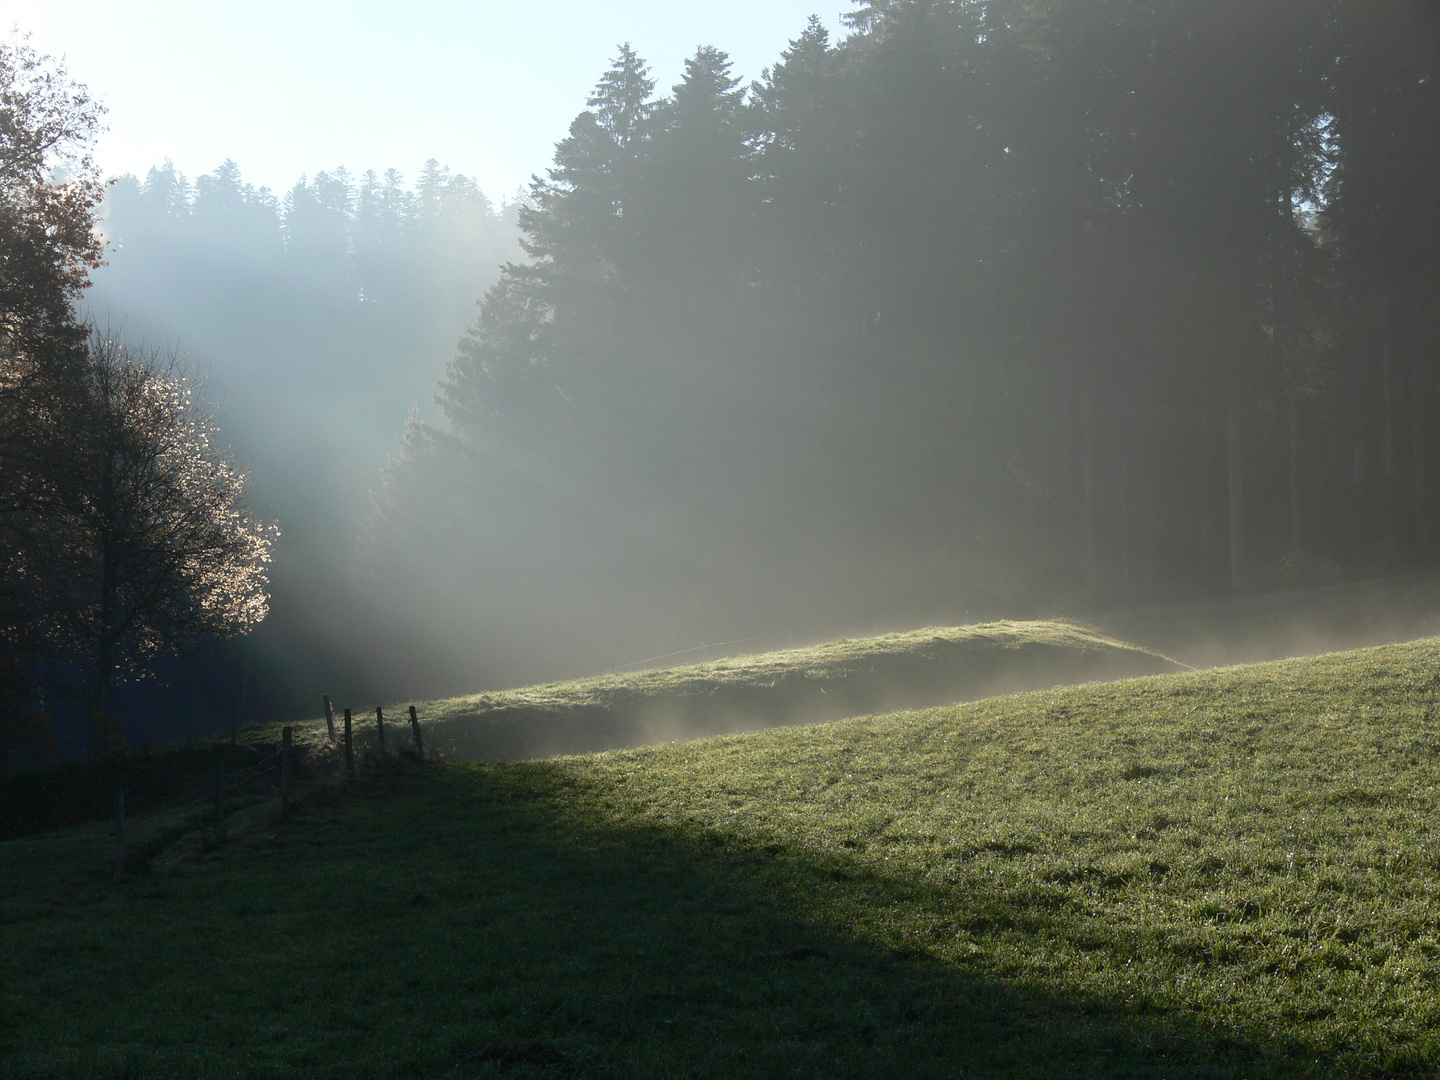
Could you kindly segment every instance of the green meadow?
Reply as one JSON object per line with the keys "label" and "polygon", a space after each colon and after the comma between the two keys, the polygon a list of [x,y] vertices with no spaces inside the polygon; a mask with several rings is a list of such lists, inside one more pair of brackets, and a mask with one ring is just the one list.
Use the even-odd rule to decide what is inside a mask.
{"label": "green meadow", "polygon": [[0,942],[5,956],[0,1056],[3,1077],[1263,1077],[1423,1077],[1440,1071],[1440,855],[1436,837],[1440,639],[1312,658],[1038,691],[961,704],[599,754],[513,762],[384,765],[350,790],[322,791],[288,816],[240,830],[231,843],[109,882],[104,838],[0,847]]}

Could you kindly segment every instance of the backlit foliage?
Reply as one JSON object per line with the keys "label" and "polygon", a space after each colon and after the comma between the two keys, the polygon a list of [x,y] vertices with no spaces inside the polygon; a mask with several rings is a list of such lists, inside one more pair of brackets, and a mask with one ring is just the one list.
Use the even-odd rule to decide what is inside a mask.
{"label": "backlit foliage", "polygon": [[260,623],[267,613],[266,568],[278,529],[257,519],[245,506],[246,477],[225,455],[213,407],[204,402],[174,357],[130,348],[105,335],[93,336],[83,377],[85,419],[76,436],[75,459],[78,469],[64,513],[64,539],[56,569],[69,588],[64,630],[92,668],[97,705],[105,705],[115,670],[141,671],[157,655],[179,651],[208,637],[241,635]]}

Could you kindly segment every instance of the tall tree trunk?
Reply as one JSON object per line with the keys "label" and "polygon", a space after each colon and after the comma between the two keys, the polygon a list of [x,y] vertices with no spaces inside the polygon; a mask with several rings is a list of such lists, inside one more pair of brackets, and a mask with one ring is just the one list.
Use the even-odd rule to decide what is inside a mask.
{"label": "tall tree trunk", "polygon": [[98,643],[96,658],[95,682],[93,694],[93,710],[92,719],[95,726],[95,751],[99,754],[111,749],[111,733],[114,725],[111,715],[114,663],[114,643],[107,636]]}
{"label": "tall tree trunk", "polygon": [[1233,395],[1228,405],[1227,425],[1230,577],[1232,590],[1239,590],[1245,574],[1245,534],[1244,536],[1240,414],[1238,401]]}
{"label": "tall tree trunk", "polygon": [[1088,379],[1082,393],[1083,484],[1086,580],[1087,589],[1097,589],[1099,581],[1098,558],[1096,543],[1096,527],[1092,433],[1092,398]]}
{"label": "tall tree trunk", "polygon": [[99,756],[113,748],[114,723],[111,712],[116,643],[113,628],[115,624],[115,603],[117,588],[117,572],[108,550],[103,555],[99,620],[99,632],[97,636],[91,702],[92,754]]}
{"label": "tall tree trunk", "polygon": [[1393,568],[1395,561],[1396,536],[1395,531],[1395,469],[1392,360],[1390,333],[1389,302],[1385,300],[1381,348],[1381,426],[1380,437],[1384,541],[1383,559],[1387,569]]}
{"label": "tall tree trunk", "polygon": [[1289,548],[1292,558],[1298,557],[1300,549],[1300,523],[1301,471],[1298,392],[1292,385],[1287,391],[1287,406],[1289,454]]}
{"label": "tall tree trunk", "polygon": [[1202,577],[1208,579],[1214,564],[1212,555],[1215,542],[1214,531],[1214,485],[1212,469],[1214,435],[1211,403],[1208,395],[1201,395],[1200,438],[1198,460],[1200,471],[1199,508],[1199,560]]}
{"label": "tall tree trunk", "polygon": [[1291,345],[1290,313],[1291,307],[1288,284],[1289,252],[1285,239],[1290,233],[1294,220],[1292,192],[1289,183],[1281,183],[1276,193],[1277,221],[1274,282],[1272,338],[1275,364],[1284,372],[1288,436],[1288,549],[1292,559],[1298,556],[1300,548],[1300,516],[1301,476],[1298,389]]}
{"label": "tall tree trunk", "polygon": [[1349,562],[1358,569],[1370,566],[1379,540],[1376,528],[1378,505],[1372,475],[1370,440],[1372,436],[1374,404],[1374,368],[1364,357],[1357,355],[1355,361],[1349,364],[1343,392],[1342,404],[1344,419],[1340,464],[1344,470],[1343,483],[1337,483],[1333,507],[1327,515],[1336,539],[1347,544]]}
{"label": "tall tree trunk", "polygon": [[1423,558],[1428,545],[1426,524],[1423,411],[1421,404],[1422,382],[1419,365],[1412,366],[1410,391],[1412,440],[1412,483],[1414,530],[1414,540],[1417,557]]}
{"label": "tall tree trunk", "polygon": [[1131,523],[1129,461],[1129,440],[1122,435],[1120,449],[1119,478],[1120,573],[1120,582],[1122,595],[1129,596],[1130,592]]}

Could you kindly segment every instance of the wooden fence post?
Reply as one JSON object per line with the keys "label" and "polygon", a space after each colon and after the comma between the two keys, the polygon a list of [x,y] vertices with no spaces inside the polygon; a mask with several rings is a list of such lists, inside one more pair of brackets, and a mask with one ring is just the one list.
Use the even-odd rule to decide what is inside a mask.
{"label": "wooden fence post", "polygon": [[282,805],[288,808],[290,804],[292,785],[292,726],[283,726],[282,731],[281,772],[281,787]]}
{"label": "wooden fence post", "polygon": [[380,752],[383,755],[385,751],[385,736],[383,714],[382,708],[377,705],[376,710],[378,738]]}
{"label": "wooden fence post", "polygon": [[355,780],[355,769],[352,744],[352,729],[351,710],[347,707],[344,711],[344,754],[346,765],[347,775],[350,780]]}
{"label": "wooden fence post", "polygon": [[416,707],[412,705],[409,708],[409,716],[412,726],[415,748],[418,756],[423,760],[424,756],[424,752],[421,731],[418,721]]}
{"label": "wooden fence post", "polygon": [[123,788],[117,786],[116,793],[116,838],[114,856],[114,879],[118,881],[122,876],[124,860],[124,817],[124,801]]}
{"label": "wooden fence post", "polygon": [[329,739],[333,743],[336,738],[334,718],[334,708],[328,695],[323,695],[324,713],[327,725]]}

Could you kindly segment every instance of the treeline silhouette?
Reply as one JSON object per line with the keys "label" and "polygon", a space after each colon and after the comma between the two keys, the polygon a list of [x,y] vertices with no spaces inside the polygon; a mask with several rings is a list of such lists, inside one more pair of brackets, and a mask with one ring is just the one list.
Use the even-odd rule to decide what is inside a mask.
{"label": "treeline silhouette", "polygon": [[411,312],[414,320],[441,300],[464,308],[493,274],[486,260],[508,254],[508,229],[499,211],[469,177],[453,174],[432,158],[411,188],[394,168],[380,176],[371,171],[356,179],[344,167],[302,178],[282,195],[244,181],[232,160],[192,182],[168,163],[150,170],[143,180],[129,174],[114,180],[107,197],[106,234],[116,245],[111,258],[128,274],[199,269],[204,280],[195,283],[192,305],[208,306],[215,284],[267,284],[271,292],[289,300],[374,305]]}
{"label": "treeline silhouette", "polygon": [[492,286],[442,385],[443,428],[416,427],[388,474],[365,545],[370,572],[475,625],[502,611],[515,637],[611,654],[637,621],[668,634],[908,618],[921,612],[1114,602],[1325,581],[1434,563],[1440,486],[1433,426],[1440,324],[1440,8],[1411,0],[1188,0],[1184,3],[879,0],[859,5],[838,43],[814,19],[759,82],[743,88],[721,50],[700,48],[668,96],[657,96],[643,60],[623,47],[519,213],[527,255]]}
{"label": "treeline silhouette", "polygon": [[[303,411],[305,427],[324,428],[314,395],[320,394],[331,423],[373,425],[398,433],[407,401],[432,396],[434,376],[500,264],[514,253],[514,212],[497,209],[472,181],[431,161],[410,188],[396,170],[354,178],[343,168],[302,179],[282,195],[245,183],[233,161],[192,182],[167,162],[144,177],[120,176],[107,193],[104,226],[110,254],[88,297],[91,307],[123,312],[131,335],[183,341],[200,359],[213,361],[213,374],[242,405],[236,418],[243,424],[263,423],[266,443],[278,436],[283,457],[294,448],[285,436],[292,406]],[[264,409],[252,410],[247,389],[263,397]]]}

